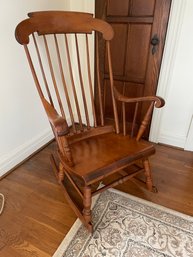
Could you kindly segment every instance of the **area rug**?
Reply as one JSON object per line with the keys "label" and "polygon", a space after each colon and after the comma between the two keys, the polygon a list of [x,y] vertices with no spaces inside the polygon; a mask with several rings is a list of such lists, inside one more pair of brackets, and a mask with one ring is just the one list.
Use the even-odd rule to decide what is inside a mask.
{"label": "area rug", "polygon": [[159,257],[163,256],[168,257],[172,256],[179,257],[193,257],[193,218],[138,198],[113,189],[110,189],[100,195],[95,201],[92,213],[93,217],[94,231],[93,235],[90,235],[78,219],[70,231],[61,244],[53,256],[54,257],[116,257]]}

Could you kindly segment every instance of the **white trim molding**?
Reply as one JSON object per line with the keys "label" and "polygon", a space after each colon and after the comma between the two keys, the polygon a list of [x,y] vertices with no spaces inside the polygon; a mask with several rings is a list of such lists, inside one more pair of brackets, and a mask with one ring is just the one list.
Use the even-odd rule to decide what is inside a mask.
{"label": "white trim molding", "polygon": [[54,138],[53,133],[50,128],[48,129],[47,129],[35,137],[31,139],[22,145],[13,150],[7,154],[0,157],[0,178],[10,170],[20,163],[39,149]]}
{"label": "white trim molding", "polygon": [[[170,89],[170,82],[173,75],[173,71],[179,40],[181,32],[182,24],[186,6],[187,0],[172,0],[170,15],[169,21],[166,38],[165,46],[162,61],[157,91],[157,95],[163,97],[167,102],[168,93]],[[164,137],[160,133],[160,129],[162,117],[163,109],[154,111],[151,126],[149,140],[153,142],[157,143]],[[179,139],[181,142],[181,137]],[[170,140],[170,138],[167,139]]]}
{"label": "white trim molding", "polygon": [[189,129],[187,135],[185,144],[184,149],[184,150],[193,151],[193,115],[192,117]]}
{"label": "white trim molding", "polygon": [[175,146],[180,148],[184,148],[185,143],[184,143],[186,140],[186,135],[175,134],[171,134],[171,131],[167,132],[168,131],[164,131],[164,132],[160,133],[158,141],[162,143],[163,144],[169,145],[171,146]]}

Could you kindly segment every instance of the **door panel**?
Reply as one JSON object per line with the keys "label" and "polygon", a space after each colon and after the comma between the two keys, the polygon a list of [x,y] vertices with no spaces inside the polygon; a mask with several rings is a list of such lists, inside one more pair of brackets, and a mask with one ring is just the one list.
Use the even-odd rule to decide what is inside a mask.
{"label": "door panel", "polygon": [[[127,25],[123,24],[112,24],[116,37],[114,37],[111,44],[111,48],[113,65],[113,72],[116,77],[116,75],[120,76],[124,76],[125,62],[125,51],[127,43]],[[105,73],[107,73],[108,72],[107,65],[105,65],[106,69],[105,68]],[[117,50],[117,46],[121,46],[121,49],[120,47],[118,52]]]}
{"label": "door panel", "polygon": [[[128,26],[128,30],[127,47],[125,53],[126,59],[125,72],[126,80],[134,82],[137,82],[144,83],[146,73],[147,59],[149,48],[149,40],[151,33],[151,26],[148,24],[129,24]],[[113,61],[113,65],[114,67],[114,63]]]}
{"label": "door panel", "polygon": [[130,12],[131,16],[153,16],[154,12],[155,2],[155,0],[134,0],[132,1],[131,2],[131,7]]}
{"label": "door panel", "polygon": [[107,7],[107,16],[111,16],[111,15],[115,16],[119,16],[119,15],[123,16],[127,16],[128,14],[129,4],[129,0],[121,0],[121,4],[120,5],[120,1],[114,0],[109,0],[109,3]]}
{"label": "door panel", "polygon": [[[165,39],[170,10],[171,0],[105,0],[96,0],[96,17],[104,19],[112,25],[115,35],[111,45],[113,71],[114,75],[115,84],[119,90],[128,96],[133,97],[155,95],[157,87],[157,83],[159,74]],[[108,87],[109,83],[108,71],[106,66],[105,57],[105,51],[102,46],[100,54],[104,61],[103,60],[104,65],[101,65],[101,71],[106,86],[103,89],[105,102],[104,103],[105,112],[107,118],[113,118],[113,115],[111,103],[111,98]],[[128,107],[127,121],[129,122],[132,115],[132,107]],[[146,109],[146,105],[142,104],[139,112],[142,116]],[[157,45],[153,46],[151,43],[153,37],[158,39]],[[119,109],[121,113],[121,108],[119,105]]]}

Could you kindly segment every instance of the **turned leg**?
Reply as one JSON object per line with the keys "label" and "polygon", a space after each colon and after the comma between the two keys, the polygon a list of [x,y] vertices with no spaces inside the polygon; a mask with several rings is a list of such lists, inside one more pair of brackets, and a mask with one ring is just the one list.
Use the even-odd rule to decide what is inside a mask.
{"label": "turned leg", "polygon": [[85,220],[87,225],[86,226],[90,233],[91,232],[92,233],[91,215],[91,188],[89,186],[85,186],[83,190],[83,207],[84,205],[83,212],[83,216]]}
{"label": "turned leg", "polygon": [[58,182],[61,183],[64,179],[64,168],[62,164],[63,163],[59,163],[59,167],[58,178]]}
{"label": "turned leg", "polygon": [[147,188],[149,191],[153,191],[153,188],[152,175],[150,166],[149,161],[150,160],[146,159],[144,160],[143,161],[144,168],[145,170],[146,184]]}
{"label": "turned leg", "polygon": [[53,170],[57,179],[59,184],[64,180],[64,172],[63,165],[61,163],[58,165],[57,165],[54,157],[51,153],[50,159]]}

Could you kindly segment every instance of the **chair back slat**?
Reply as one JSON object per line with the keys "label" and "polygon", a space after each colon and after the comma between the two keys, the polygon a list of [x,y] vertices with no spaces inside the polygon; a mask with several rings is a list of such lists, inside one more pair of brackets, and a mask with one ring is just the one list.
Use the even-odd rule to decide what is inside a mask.
{"label": "chair back slat", "polygon": [[63,107],[61,99],[58,88],[55,76],[52,62],[50,53],[47,40],[45,35],[43,35],[43,38],[46,52],[48,64],[49,64],[49,68],[51,76],[55,91],[58,102],[62,116],[66,119],[66,117]]}
{"label": "chair back slat", "polygon": [[40,96],[40,98],[44,98],[44,95],[41,88],[38,78],[37,73],[36,73],[32,59],[27,45],[24,45],[24,49],[28,60],[29,64],[32,74],[32,76],[33,76],[36,87]]}
{"label": "chair back slat", "polygon": [[57,37],[54,33],[54,38],[56,49],[58,61],[60,73],[61,77],[64,90],[69,112],[72,125],[73,131],[74,133],[78,132],[76,130],[74,118],[73,112],[71,104],[69,95],[65,79],[63,68],[61,57],[61,56],[58,43]]}
{"label": "chair back slat", "polygon": [[85,93],[84,85],[83,81],[82,72],[81,66],[80,57],[79,47],[77,34],[75,34],[75,39],[76,51],[77,57],[78,69],[80,85],[81,87],[82,97],[84,108],[85,116],[87,125],[87,129],[90,129],[90,122],[89,118],[88,109]]}
{"label": "chair back slat", "polygon": [[65,40],[65,44],[67,56],[67,60],[69,71],[71,83],[73,94],[74,99],[77,113],[78,121],[79,121],[80,131],[83,131],[83,124],[81,114],[80,108],[77,95],[74,79],[73,75],[72,64],[70,54],[69,48],[68,39],[66,34],[64,34]]}
{"label": "chair back slat", "polygon": [[45,73],[44,68],[43,66],[41,57],[39,49],[36,38],[35,37],[34,32],[32,35],[36,51],[37,55],[40,68],[44,82],[45,86],[48,96],[49,99],[52,106],[54,107],[54,103],[50,92],[48,84]]}
{"label": "chair back slat", "polygon": [[92,112],[94,121],[94,127],[97,127],[96,113],[94,101],[94,96],[93,87],[91,75],[91,71],[90,56],[89,45],[88,38],[88,34],[86,34],[86,50],[87,62],[88,76],[89,86],[90,96],[92,108]]}
{"label": "chair back slat", "polygon": [[107,51],[109,67],[110,84],[111,88],[112,99],[113,107],[115,122],[115,127],[116,133],[119,133],[120,131],[119,125],[119,121],[117,107],[117,103],[114,96],[114,83],[113,78],[112,63],[111,58],[110,43],[108,40],[106,44],[107,48]]}
{"label": "chair back slat", "polygon": [[[125,137],[127,133],[126,124],[126,107],[124,102],[122,102],[122,113],[123,127],[123,133]],[[123,93],[122,91],[123,95],[125,95],[125,87],[126,87],[124,82],[123,87]]]}
{"label": "chair back slat", "polygon": [[104,106],[106,105],[103,105],[103,101],[104,101],[102,98],[101,81],[100,73],[99,56],[99,40],[98,33],[96,33],[96,72],[97,80],[96,78],[97,83],[98,95],[100,114],[101,126],[104,126]]}
{"label": "chair back slat", "polygon": [[126,113],[125,104],[123,101],[122,106],[122,112],[123,126],[123,133],[125,137],[127,133],[126,122]]}

